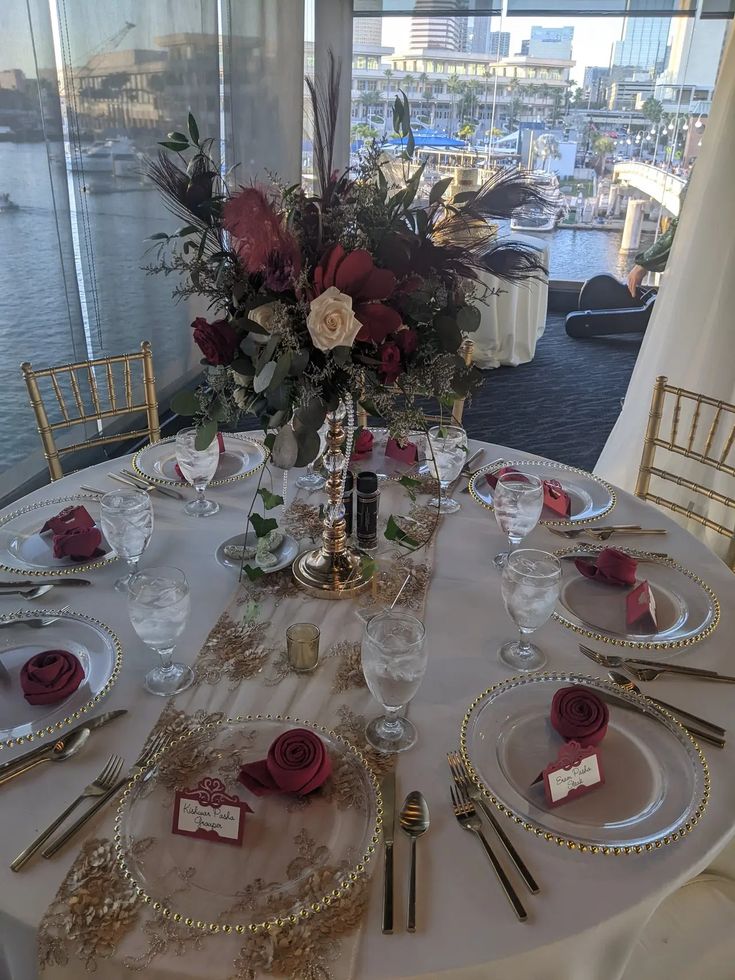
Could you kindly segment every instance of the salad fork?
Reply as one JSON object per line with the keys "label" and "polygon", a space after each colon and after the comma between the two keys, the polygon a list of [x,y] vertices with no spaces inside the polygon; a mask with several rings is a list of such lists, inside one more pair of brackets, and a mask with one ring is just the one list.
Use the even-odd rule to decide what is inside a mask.
{"label": "salad fork", "polygon": [[735,678],[721,675],[714,671],[704,669],[664,663],[655,664],[635,658],[627,659],[617,656],[602,654],[580,643],[579,648],[582,653],[599,665],[607,669],[621,669],[628,672],[638,681],[652,681],[666,673],[678,673],[705,680],[727,682],[735,682]]}

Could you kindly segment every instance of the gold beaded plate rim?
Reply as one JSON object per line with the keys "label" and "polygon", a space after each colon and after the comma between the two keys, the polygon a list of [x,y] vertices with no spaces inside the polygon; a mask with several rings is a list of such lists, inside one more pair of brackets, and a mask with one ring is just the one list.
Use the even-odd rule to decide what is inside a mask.
{"label": "gold beaded plate rim", "polygon": [[591,473],[582,469],[551,461],[528,459],[517,459],[515,460],[504,460],[500,463],[491,463],[475,471],[469,482],[468,487],[471,497],[485,509],[494,511],[493,506],[485,501],[479,494],[477,490],[477,482],[489,473],[493,473],[505,467],[544,467],[585,477],[602,487],[608,492],[610,498],[606,508],[592,517],[578,520],[570,518],[557,520],[548,520],[538,521],[541,526],[559,528],[564,527],[577,528],[589,525],[593,525],[612,511],[617,504],[617,495],[615,490],[610,484]]}
{"label": "gold beaded plate rim", "polygon": [[[367,866],[373,858],[381,838],[383,811],[382,795],[378,778],[361,751],[340,734],[319,724],[288,715],[260,714],[249,714],[223,718],[192,728],[165,745],[150,761],[148,765],[137,771],[126,786],[117,808],[114,829],[114,844],[117,862],[123,874],[141,900],[159,914],[177,923],[212,934],[232,935],[254,934],[303,922],[335,905],[344,898],[367,873]],[[137,782],[145,779],[147,774],[167,752],[187,739],[229,724],[260,721],[280,722],[309,728],[338,742],[354,757],[364,770],[373,793],[375,815],[367,848],[360,858],[345,873],[343,882],[314,902],[293,909],[286,917],[277,916],[257,922],[207,922],[187,917],[167,906],[164,899],[151,896],[139,885],[133,872],[126,863],[122,823],[128,799]]]}
{"label": "gold beaded plate rim", "polygon": [[[707,761],[698,743],[674,715],[647,697],[626,691],[612,682],[588,675],[562,672],[544,672],[535,674],[518,675],[504,680],[484,690],[470,704],[462,720],[460,732],[460,750],[463,761],[472,780],[494,808],[528,832],[541,839],[579,853],[599,854],[616,856],[645,854],[676,842],[688,834],[696,825],[707,807],[711,791],[711,779]],[[473,715],[486,699],[501,689],[533,683],[541,680],[554,680],[570,684],[579,684],[609,691],[614,696],[646,709],[647,714],[657,720],[686,746],[690,744],[701,768],[702,792],[697,804],[692,806],[692,813],[671,831],[647,842],[615,845],[594,843],[575,837],[556,834],[506,804],[486,786],[470,759],[467,741],[468,728]]]}
{"label": "gold beaded plate rim", "polygon": [[[655,558],[661,565],[671,567],[682,573],[702,589],[711,603],[712,611],[711,619],[706,623],[693,635],[673,640],[659,640],[655,641],[637,640],[622,635],[615,635],[596,630],[554,610],[553,618],[563,626],[582,636],[608,645],[647,650],[673,650],[686,648],[710,636],[718,626],[721,618],[721,608],[719,600],[715,592],[700,576],[672,558],[658,558],[655,554],[640,549],[626,548],[625,552],[636,558]],[[582,545],[572,546],[554,550],[554,554],[560,558],[570,554],[578,554],[583,550],[591,555],[600,553],[607,546],[586,543]]]}
{"label": "gold beaded plate rim", "polygon": [[[37,577],[56,577],[75,575],[107,566],[118,560],[118,555],[114,553],[110,556],[102,556],[95,560],[88,562],[78,562],[68,566],[61,566],[45,569],[37,569],[19,562],[15,565],[9,565],[0,558],[0,571],[16,574],[21,574]],[[80,492],[69,496],[41,500],[0,517],[0,530],[13,520],[49,505],[67,505],[84,501],[99,503],[99,497],[89,493]]]}
{"label": "gold beaded plate rim", "polygon": [[100,691],[81,706],[63,718],[26,735],[0,739],[0,749],[28,745],[39,739],[43,739],[56,735],[64,729],[77,722],[104,699],[118,679],[122,668],[123,654],[122,645],[116,633],[103,622],[85,614],[66,610],[39,609],[34,606],[33,610],[20,610],[0,616],[0,623],[19,621],[26,619],[52,617],[63,619],[72,619],[92,625],[106,635],[114,648],[114,662],[110,676]]}
{"label": "gold beaded plate rim", "polygon": [[[270,456],[270,451],[261,441],[247,434],[222,432],[225,440],[233,439],[239,442],[248,444],[256,448],[263,456],[262,460],[255,466],[245,472],[223,479],[214,479],[208,483],[208,489],[225,485],[249,478],[265,466]],[[139,464],[145,455],[159,447],[168,444],[175,443],[175,436],[162,439],[143,447],[135,453],[132,459],[132,465],[137,474],[148,482],[163,486],[180,488],[189,484],[156,476],[143,470]]]}

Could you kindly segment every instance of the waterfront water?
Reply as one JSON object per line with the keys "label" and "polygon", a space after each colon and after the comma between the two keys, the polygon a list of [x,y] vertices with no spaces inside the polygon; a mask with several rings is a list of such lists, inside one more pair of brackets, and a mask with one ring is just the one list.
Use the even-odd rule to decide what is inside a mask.
{"label": "waterfront water", "polygon": [[[39,367],[87,357],[79,301],[73,288],[66,294],[63,283],[72,281],[75,273],[65,173],[60,143],[51,146],[51,175],[45,145],[0,143],[0,192],[8,192],[20,210],[0,214],[0,357],[4,366],[4,383],[0,388],[0,418],[2,422],[0,474],[39,449],[38,436],[18,366],[26,358]],[[93,267],[87,266],[86,282],[96,282],[96,290],[88,288],[90,339],[96,356],[134,350],[145,337],[152,340],[159,389],[173,381],[195,360],[189,325],[196,312],[190,304],[175,305],[171,298],[174,278],[147,277],[141,269],[147,237],[159,230],[174,230],[178,224],[165,212],[156,194],[136,182],[105,183],[103,192],[82,195],[88,213],[89,239],[80,239],[80,252],[93,254]],[[602,272],[625,276],[633,260],[618,254],[620,236],[616,232],[558,230],[542,236],[550,250],[550,277],[583,280]],[[56,191],[57,227],[51,191]]]}

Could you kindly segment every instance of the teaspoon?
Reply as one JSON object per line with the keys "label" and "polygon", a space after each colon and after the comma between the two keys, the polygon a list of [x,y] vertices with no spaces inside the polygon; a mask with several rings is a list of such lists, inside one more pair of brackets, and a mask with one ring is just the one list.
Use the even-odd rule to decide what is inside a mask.
{"label": "teaspoon", "polygon": [[407,931],[415,933],[416,901],[416,840],[428,830],[430,823],[430,817],[427,803],[421,792],[414,791],[408,794],[400,814],[400,825],[411,841],[411,858]]}
{"label": "teaspoon", "polygon": [[64,761],[76,753],[83,747],[90,735],[90,729],[85,727],[72,733],[66,738],[61,738],[56,742],[48,753],[31,760],[22,768],[13,770],[8,774],[0,779],[0,785],[19,775],[28,771],[36,766],[48,761],[53,762]]}

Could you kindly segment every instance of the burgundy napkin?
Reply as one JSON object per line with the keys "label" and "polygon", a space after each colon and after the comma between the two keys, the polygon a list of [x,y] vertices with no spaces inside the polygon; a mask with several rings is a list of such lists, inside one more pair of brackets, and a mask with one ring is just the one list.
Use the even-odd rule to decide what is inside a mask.
{"label": "burgundy napkin", "polygon": [[395,459],[400,462],[408,464],[412,464],[416,462],[418,458],[418,450],[416,444],[409,441],[402,447],[396,439],[389,438],[386,445],[385,456]]}
{"label": "burgundy napkin", "polygon": [[71,653],[61,650],[51,650],[37,654],[25,663],[21,671],[20,681],[26,700],[33,705],[53,704],[66,698],[76,690],[84,678],[84,671],[78,659]]}
{"label": "burgundy napkin", "polygon": [[[560,482],[556,480],[543,480],[544,500],[544,506],[553,511],[563,516],[569,516],[571,512],[571,497],[564,490]],[[517,474],[521,481],[526,477],[513,467],[503,467],[495,473],[486,474],[486,480],[492,489],[496,487],[499,477],[510,474]]]}
{"label": "burgundy napkin", "polygon": [[555,730],[565,739],[577,741],[584,745],[597,745],[603,738],[607,730],[609,713],[606,703],[596,694],[584,686],[575,685],[559,689],[555,694],[552,701],[550,721]]}
{"label": "burgundy napkin", "polygon": [[636,579],[637,562],[629,555],[615,548],[604,548],[595,559],[575,558],[575,566],[580,573],[588,578],[608,584],[619,586],[635,585]]}
{"label": "burgundy napkin", "polygon": [[240,770],[239,781],[258,797],[276,793],[295,793],[299,795],[306,795],[321,786],[332,773],[331,761],[323,742],[315,733],[307,729],[294,729],[276,738],[270,747],[266,759],[244,765]]}
{"label": "burgundy napkin", "polygon": [[[216,435],[217,443],[218,441],[219,453],[220,455],[225,452],[225,448],[224,439],[222,433],[218,432]],[[178,463],[176,463],[174,468],[177,476],[181,482],[187,482],[180,468]]]}
{"label": "burgundy napkin", "polygon": [[373,434],[367,429],[363,427],[360,431],[355,441],[351,457],[352,460],[360,460],[372,452],[374,440]]}
{"label": "burgundy napkin", "polygon": [[98,557],[106,553],[100,547],[102,539],[101,533],[97,527],[93,526],[89,528],[76,528],[53,536],[53,558],[70,558],[74,560],[85,560]]}
{"label": "burgundy napkin", "polygon": [[68,507],[59,512],[56,516],[49,518],[43,526],[40,532],[42,534],[51,530],[54,534],[61,534],[67,531],[80,529],[85,530],[94,527],[95,523],[91,516],[83,505]]}

